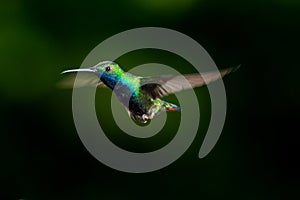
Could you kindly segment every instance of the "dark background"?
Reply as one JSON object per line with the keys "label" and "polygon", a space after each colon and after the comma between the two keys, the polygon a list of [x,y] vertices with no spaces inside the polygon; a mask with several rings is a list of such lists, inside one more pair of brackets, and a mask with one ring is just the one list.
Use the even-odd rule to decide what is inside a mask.
{"label": "dark background", "polygon": [[[1,129],[0,150],[0,189],[1,199],[109,199],[117,198],[130,199],[264,199],[299,199],[299,157],[298,153],[299,143],[299,80],[298,76],[299,66],[300,2],[295,0],[279,0],[269,1],[249,0],[243,1],[233,0],[223,1],[193,0],[179,1],[139,0],[119,1],[29,1],[12,0],[0,3],[0,125]],[[224,80],[227,93],[228,109],[225,126],[219,141],[210,154],[203,159],[198,159],[198,152],[203,140],[209,117],[209,97],[206,87],[195,89],[199,100],[202,119],[199,132],[192,145],[182,157],[169,166],[161,170],[144,174],[130,174],[117,171],[105,166],[94,158],[85,148],[78,137],[72,118],[72,90],[59,90],[54,86],[61,78],[60,72],[66,69],[79,67],[86,56],[93,48],[108,37],[128,29],[148,26],[164,27],[179,31],[193,38],[205,48],[220,68],[243,64],[239,71]],[[144,141],[126,137],[114,126],[107,125],[108,135],[116,144],[135,151],[145,151],[159,148],[171,140],[176,132],[176,124],[179,114],[173,114],[168,121],[162,133],[157,136]],[[172,66],[183,73],[195,71],[184,59],[166,52],[148,50],[133,52],[123,56],[119,60],[124,69],[128,70],[137,65],[149,62],[158,62]],[[105,89],[97,92],[97,110],[106,124],[114,124],[109,106],[111,92]],[[166,99],[176,103],[176,98],[171,96]]]}

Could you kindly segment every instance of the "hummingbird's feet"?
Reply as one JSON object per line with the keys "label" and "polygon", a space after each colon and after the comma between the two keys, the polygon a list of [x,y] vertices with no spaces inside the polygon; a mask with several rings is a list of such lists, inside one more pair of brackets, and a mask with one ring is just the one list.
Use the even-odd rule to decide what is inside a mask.
{"label": "hummingbird's feet", "polygon": [[149,116],[145,114],[143,114],[142,117],[141,122],[143,123],[147,123],[147,122],[149,118]]}
{"label": "hummingbird's feet", "polygon": [[147,114],[143,114],[142,116],[138,115],[131,114],[132,119],[135,121],[139,121],[141,123],[145,123],[143,124],[147,123],[150,118],[149,117]]}

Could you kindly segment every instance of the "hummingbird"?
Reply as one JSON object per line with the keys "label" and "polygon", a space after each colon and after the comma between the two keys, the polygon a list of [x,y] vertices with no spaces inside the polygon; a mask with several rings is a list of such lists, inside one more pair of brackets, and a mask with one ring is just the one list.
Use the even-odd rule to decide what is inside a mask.
{"label": "hummingbird", "polygon": [[125,72],[116,62],[108,61],[103,61],[94,66],[89,68],[73,69],[63,71],[62,74],[76,72],[86,72],[94,76],[79,81],[79,85],[84,86],[88,85],[103,86],[112,89],[118,100],[123,104],[129,115],[133,120],[143,123],[147,123],[146,122],[162,112],[167,111],[181,111],[181,107],[161,99],[163,97],[186,89],[190,89],[203,86],[218,79],[223,77],[228,74],[237,70],[240,66],[225,69],[218,71],[211,71],[199,74],[200,73],[180,75],[165,75],[145,77],[137,76],[128,72]]}

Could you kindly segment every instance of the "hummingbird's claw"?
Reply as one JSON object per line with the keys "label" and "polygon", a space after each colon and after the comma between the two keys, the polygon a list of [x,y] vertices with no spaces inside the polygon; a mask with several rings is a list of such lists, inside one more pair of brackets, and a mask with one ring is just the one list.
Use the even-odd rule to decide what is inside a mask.
{"label": "hummingbird's claw", "polygon": [[147,123],[147,122],[149,118],[149,116],[145,114],[144,115],[143,113],[141,122],[143,123]]}

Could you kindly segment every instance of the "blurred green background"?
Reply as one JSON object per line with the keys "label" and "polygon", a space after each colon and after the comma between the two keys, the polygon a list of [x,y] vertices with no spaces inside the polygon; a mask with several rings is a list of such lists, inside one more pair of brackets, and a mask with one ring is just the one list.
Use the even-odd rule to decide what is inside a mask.
{"label": "blurred green background", "polygon": [[[179,0],[79,1],[63,1],[11,0],[0,2],[0,106],[1,110],[0,121],[1,129],[0,152],[1,159],[0,172],[0,199],[171,199],[295,199],[299,194],[298,134],[299,110],[299,64],[300,2],[295,0],[275,0],[271,1],[247,0],[243,1],[233,0],[224,1],[218,0]],[[243,64],[241,69],[224,80],[227,93],[228,105],[227,117],[224,129],[219,141],[211,153],[201,161],[197,156],[209,121],[209,96],[206,87],[195,89],[199,100],[202,118],[198,135],[189,149],[178,161],[163,169],[155,172],[143,174],[128,174],[111,169],[103,165],[89,154],[79,139],[73,122],[71,90],[59,90],[54,86],[62,78],[60,72],[66,69],[79,67],[86,56],[94,47],[107,38],[122,31],[134,28],[149,26],[165,27],[179,31],[198,41],[208,52],[220,68]],[[117,144],[132,151],[141,152],[157,149],[165,145],[175,135],[179,114],[169,115],[169,119],[163,131],[153,138],[142,140],[131,138],[120,132],[118,128],[107,124],[114,124],[109,107],[111,92],[107,90],[98,90],[96,98],[98,114],[101,122],[109,132],[108,137]],[[142,50],[126,54],[118,59],[123,68],[128,70],[137,65],[150,62],[158,62],[169,65],[183,73],[189,73],[195,71],[184,59],[170,53],[156,50]],[[174,103],[178,100],[172,95],[166,98]]]}

